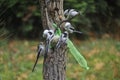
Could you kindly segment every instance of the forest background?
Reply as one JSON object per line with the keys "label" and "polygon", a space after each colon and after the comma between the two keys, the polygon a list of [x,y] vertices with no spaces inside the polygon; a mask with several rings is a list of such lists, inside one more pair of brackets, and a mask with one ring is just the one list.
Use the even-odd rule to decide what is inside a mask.
{"label": "forest background", "polygon": [[[67,76],[68,80],[119,80],[120,78],[120,62],[119,64],[120,58],[120,25],[120,0],[64,0],[64,10],[69,9],[75,9],[81,12],[83,14],[79,16],[72,20],[72,23],[77,30],[83,32],[83,34],[73,34],[71,38],[76,46],[79,50],[85,57],[88,62],[89,67],[90,65],[90,70],[87,71],[79,67],[78,63],[74,60],[73,56],[68,53],[67,74]],[[35,60],[37,46],[38,44],[42,39],[43,28],[42,27],[41,17],[40,4],[38,0],[0,0],[0,80],[42,80],[42,64],[43,58],[41,58],[35,72],[31,74],[31,70]]]}

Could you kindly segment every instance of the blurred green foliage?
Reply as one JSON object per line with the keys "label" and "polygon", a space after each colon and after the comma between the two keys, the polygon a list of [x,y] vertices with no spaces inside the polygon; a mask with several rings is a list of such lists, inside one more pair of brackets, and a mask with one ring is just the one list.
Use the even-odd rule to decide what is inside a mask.
{"label": "blurred green foliage", "polygon": [[0,24],[0,26],[5,28],[6,29],[11,33],[14,35],[12,36],[27,37],[33,37],[33,38],[39,35],[39,33],[42,29],[43,28],[39,26],[41,26],[40,9],[40,6],[38,2],[39,1],[30,0],[28,1],[24,0],[18,1],[20,0],[1,0],[0,5],[0,12],[3,12],[1,13],[0,14],[0,22],[5,24]]}
{"label": "blurred green foliage", "polygon": [[[36,45],[40,42],[33,40],[35,41],[30,41],[22,40],[24,41],[17,40],[9,41],[8,38],[12,36],[19,37],[23,37],[21,38],[27,37],[31,39],[34,39],[38,37],[43,29],[42,27],[41,20],[40,5],[38,1],[39,0],[0,0],[0,80],[42,80],[42,66],[43,58],[40,59],[36,68],[35,72],[31,72],[35,60],[36,54]],[[120,42],[112,39],[111,40],[109,35],[105,34],[102,38],[104,39],[100,40],[95,40],[95,39],[84,41],[82,43],[78,41],[74,41],[74,42],[80,51],[84,55],[87,60],[90,67],[91,68],[87,72],[80,67],[75,67],[80,65],[75,61],[73,56],[68,53],[69,58],[67,64],[67,76],[68,80],[107,80],[105,79],[112,80],[119,80],[120,78],[119,71],[120,73],[120,65],[119,60],[120,62]],[[111,34],[119,37],[120,39],[120,14],[120,0],[64,0],[64,10],[67,9],[73,8],[81,12],[82,14],[83,15],[79,16],[72,20],[72,24],[77,28],[75,29],[82,31],[87,34],[89,33],[87,32],[95,32],[97,36],[101,35],[105,33]],[[77,37],[81,37],[81,35],[77,35]],[[103,38],[108,38],[107,40]]]}
{"label": "blurred green foliage", "polygon": [[[82,14],[83,15],[76,17],[78,18],[73,19],[73,23],[77,30],[80,30],[87,34],[89,32],[94,32],[98,35],[101,35],[105,33],[113,34],[118,33],[116,34],[120,34],[120,32],[118,31],[120,28],[120,9],[120,1],[118,0],[64,0],[64,10],[73,8],[81,12]],[[6,29],[15,36],[22,37],[27,37],[34,38],[38,37],[43,29],[42,27],[41,18],[40,7],[39,0],[28,0],[30,1],[24,0],[0,0],[0,26],[4,27]]]}
{"label": "blurred green foliage", "polygon": [[[88,70],[83,69],[69,52],[68,52],[67,56],[67,61],[66,74],[67,80],[106,80],[119,80],[120,78],[119,71],[120,73],[120,62],[119,64],[120,58],[120,52],[118,48],[119,48],[119,41],[114,40],[110,38],[109,39],[93,40],[88,40],[80,42],[80,41],[75,40],[73,41],[77,48],[85,57],[88,62],[90,69]],[[16,40],[9,41],[5,44],[2,44],[0,47],[0,80],[42,80],[43,57],[42,56],[40,57],[37,65],[34,72],[32,72],[32,68],[34,64],[36,57],[37,53],[36,55],[37,46],[35,46],[39,44],[39,41],[35,41],[29,40],[31,41],[24,40],[20,40],[16,39]]]}

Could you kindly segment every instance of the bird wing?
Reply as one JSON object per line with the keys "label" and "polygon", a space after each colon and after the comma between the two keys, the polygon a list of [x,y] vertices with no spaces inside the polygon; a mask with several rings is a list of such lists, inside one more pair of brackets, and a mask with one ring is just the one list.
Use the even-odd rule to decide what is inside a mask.
{"label": "bird wing", "polygon": [[61,37],[62,39],[61,35],[60,37],[57,44],[56,45],[56,49],[58,49],[60,47],[61,43]]}
{"label": "bird wing", "polygon": [[50,44],[49,38],[48,40],[47,38],[46,43],[45,54],[46,57],[47,55]]}

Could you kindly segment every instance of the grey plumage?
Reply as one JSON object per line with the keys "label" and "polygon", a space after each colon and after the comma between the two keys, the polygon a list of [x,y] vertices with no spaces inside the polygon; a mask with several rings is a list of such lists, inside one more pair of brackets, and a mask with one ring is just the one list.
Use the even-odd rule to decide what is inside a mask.
{"label": "grey plumage", "polygon": [[51,41],[54,36],[54,31],[52,30],[44,30],[43,35],[44,38],[46,38],[46,44],[45,47],[46,45],[45,53],[45,57],[48,52],[48,50],[50,46]]}
{"label": "grey plumage", "polygon": [[68,32],[66,31],[63,33],[62,33],[59,39],[57,44],[56,45],[56,49],[61,48],[59,47],[63,44],[66,44],[67,42],[68,36]]}
{"label": "grey plumage", "polygon": [[64,11],[64,15],[68,17],[67,18],[73,17],[79,14],[79,12],[74,9],[67,9]]}
{"label": "grey plumage", "polygon": [[64,29],[70,33],[75,33],[73,32],[81,34],[83,32],[78,31],[77,32],[73,26],[72,26],[70,22],[66,22],[64,28]]}

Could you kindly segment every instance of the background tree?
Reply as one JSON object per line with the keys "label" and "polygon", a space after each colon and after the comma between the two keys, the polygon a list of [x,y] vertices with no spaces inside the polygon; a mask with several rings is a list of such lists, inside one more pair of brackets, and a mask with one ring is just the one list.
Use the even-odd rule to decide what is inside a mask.
{"label": "background tree", "polygon": [[[75,19],[73,19],[73,23],[75,23],[77,29],[80,30],[81,30],[88,35],[90,35],[89,32],[93,32],[98,35],[102,35],[106,33],[115,36],[119,34],[120,34],[118,30],[119,30],[120,27],[119,26],[120,18],[119,13],[120,15],[119,6],[120,8],[119,0],[113,1],[115,0],[109,0],[111,1],[105,0],[96,0],[98,1],[92,0],[74,0],[76,1],[71,0],[68,0],[64,1],[64,9],[73,8],[74,8],[81,11],[82,12],[84,16],[83,17],[79,17]],[[40,6],[38,1],[35,1],[31,0],[27,1],[21,0],[23,1],[13,0],[1,0],[0,3],[0,22],[2,22],[0,25],[2,27],[8,31],[14,35],[12,36],[26,37],[33,38],[37,38],[43,29],[40,27],[42,22],[41,21]],[[79,36],[78,34],[77,36]]]}

